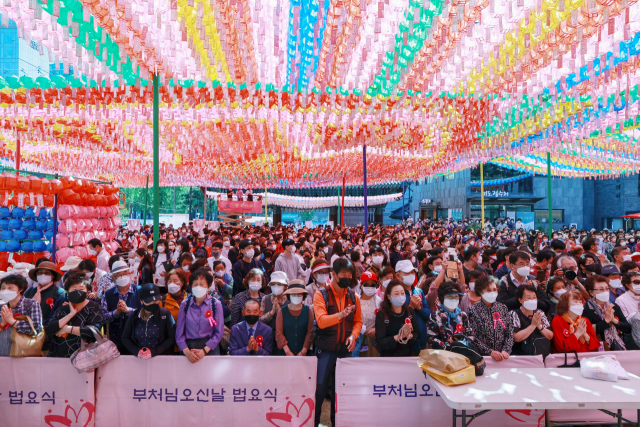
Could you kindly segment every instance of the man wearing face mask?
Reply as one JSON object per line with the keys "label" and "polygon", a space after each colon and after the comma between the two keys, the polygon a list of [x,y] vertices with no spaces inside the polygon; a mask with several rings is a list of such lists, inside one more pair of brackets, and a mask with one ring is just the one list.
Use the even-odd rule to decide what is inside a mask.
{"label": "man wearing face mask", "polygon": [[109,339],[115,343],[121,354],[131,354],[122,343],[121,339],[125,324],[129,314],[140,307],[140,286],[131,284],[131,277],[129,273],[129,269],[126,262],[122,261],[116,261],[112,267],[112,275],[117,276],[115,280],[117,286],[105,292],[101,305],[104,317],[104,321],[108,326],[108,331]]}
{"label": "man wearing face mask", "polygon": [[314,295],[314,309],[317,325],[315,340],[315,353],[318,358],[317,375],[315,425],[319,424],[324,399],[328,392],[331,403],[331,417],[332,425],[335,425],[335,387],[333,380],[337,358],[350,357],[355,347],[362,325],[360,302],[355,293],[350,287],[354,284],[354,267],[350,260],[341,258],[335,261],[333,265],[332,281],[325,289],[321,289]]}
{"label": "man wearing face mask", "polygon": [[273,336],[272,329],[258,320],[261,314],[259,302],[253,299],[248,299],[245,303],[242,312],[244,320],[232,327],[230,338],[229,353],[232,355],[259,355],[263,356],[272,354]]}
{"label": "man wearing face mask", "polygon": [[175,321],[169,310],[160,306],[162,295],[158,286],[149,283],[141,286],[140,293],[141,307],[133,312],[128,318],[122,336],[122,342],[132,355],[136,355],[140,359],[145,360],[158,355],[172,355],[175,342]]}
{"label": "man wearing face mask", "polygon": [[632,261],[631,252],[627,247],[623,246],[619,246],[612,249],[611,255],[617,268],[620,269],[622,262],[627,261]]}
{"label": "man wearing face mask", "polygon": [[544,312],[548,311],[550,307],[549,302],[541,286],[536,281],[529,279],[530,271],[530,257],[528,253],[521,251],[515,251],[509,255],[506,261],[507,266],[511,272],[500,280],[500,287],[497,301],[506,305],[509,310],[515,310],[520,308],[521,304],[516,294],[517,288],[525,284],[535,286],[538,303],[538,308]]}
{"label": "man wearing face mask", "polygon": [[96,267],[101,270],[108,271],[108,263],[110,255],[103,247],[102,243],[99,239],[95,238],[88,241],[89,255],[96,255]]}
{"label": "man wearing face mask", "polygon": [[295,242],[291,239],[285,239],[283,242],[284,253],[276,259],[274,267],[274,272],[280,271],[284,272],[289,280],[299,279],[301,280],[305,278],[305,273],[301,265],[299,258],[295,256],[296,250]]}
{"label": "man wearing face mask", "polygon": [[223,243],[218,241],[212,244],[211,249],[211,256],[207,260],[208,264],[213,272],[213,263],[216,261],[220,261],[224,263],[225,267],[225,272],[230,275],[232,275],[232,265],[229,259],[223,255]]}
{"label": "man wearing face mask", "polygon": [[234,289],[233,294],[235,295],[246,290],[243,285],[245,276],[253,269],[256,268],[264,271],[264,270],[260,262],[254,259],[254,246],[251,240],[242,240],[239,245],[239,249],[243,259],[238,260],[234,265],[232,269],[232,272],[234,284]]}
{"label": "man wearing face mask", "polygon": [[608,281],[609,291],[609,302],[613,303],[617,298],[625,292],[622,283],[621,278],[622,276],[617,266],[613,265],[607,265],[602,267],[602,276],[606,277]]}
{"label": "man wearing face mask", "polygon": [[627,291],[616,299],[616,303],[620,308],[627,319],[629,319],[638,312],[640,303],[640,273],[631,271],[625,274],[622,278],[622,283]]}
{"label": "man wearing face mask", "polygon": [[281,307],[278,311],[276,321],[276,332],[277,354],[291,356],[305,356],[312,342],[313,336],[313,332],[314,316],[312,307],[303,304],[303,300],[309,295],[304,286],[303,282],[299,280],[292,280],[284,294],[288,296],[290,303]]}
{"label": "man wearing face mask", "polygon": [[372,248],[371,257],[371,263],[366,270],[371,272],[379,276],[385,259],[385,254],[383,248],[379,246]]}

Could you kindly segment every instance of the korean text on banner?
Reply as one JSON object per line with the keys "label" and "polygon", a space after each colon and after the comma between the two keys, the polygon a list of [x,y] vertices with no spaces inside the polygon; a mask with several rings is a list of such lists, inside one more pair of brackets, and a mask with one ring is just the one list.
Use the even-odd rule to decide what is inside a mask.
{"label": "korean text on banner", "polygon": [[314,418],[317,359],[313,357],[301,357],[297,358],[281,357],[232,356],[208,357],[192,365],[184,356],[165,356],[142,361],[132,356],[121,356],[98,369],[96,397],[100,403],[97,414],[97,424],[101,426],[118,427],[146,427],[191,425],[256,426],[293,425],[303,427],[312,427]]}
{"label": "korean text on banner", "polygon": [[[417,364],[417,357],[401,358],[347,358],[338,360],[336,370],[336,386],[337,404],[336,423],[337,427],[345,427],[357,425],[401,425],[438,427],[452,424],[452,411],[432,387]],[[473,422],[474,427],[514,426],[535,427],[544,425],[544,411],[536,410],[496,410],[483,415]],[[484,375],[489,375],[492,368],[543,368],[544,364],[541,356],[512,356],[507,361],[497,362],[490,358],[485,358],[487,364]]]}
{"label": "korean text on banner", "polygon": [[95,418],[94,373],[78,373],[68,359],[48,358],[15,358],[3,357],[0,366],[0,426],[38,427],[45,426],[77,426],[93,427]]}
{"label": "korean text on banner", "polygon": [[262,213],[262,201],[238,201],[220,200],[218,207],[219,211],[225,212],[238,213]]}

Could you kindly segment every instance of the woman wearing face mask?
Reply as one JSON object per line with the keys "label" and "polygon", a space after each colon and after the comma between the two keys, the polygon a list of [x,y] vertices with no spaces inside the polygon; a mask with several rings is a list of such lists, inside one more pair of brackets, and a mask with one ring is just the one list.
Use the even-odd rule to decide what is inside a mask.
{"label": "woman wearing face mask", "polygon": [[136,252],[137,258],[139,259],[139,263],[137,269],[137,283],[141,285],[148,283],[154,283],[155,264],[153,262],[153,258],[146,251],[142,249],[138,249]]}
{"label": "woman wearing face mask", "polygon": [[435,310],[437,306],[439,306],[441,302],[437,300],[438,295],[437,290],[441,284],[450,279],[447,274],[449,263],[455,262],[457,266],[457,283],[460,284],[463,289],[465,288],[465,278],[463,265],[460,260],[453,261],[443,260],[442,262],[440,271],[434,281],[430,285],[426,296],[426,300],[431,311]]}
{"label": "woman wearing face mask", "polygon": [[600,345],[591,322],[587,318],[582,316],[584,309],[582,294],[579,291],[573,290],[563,294],[560,298],[556,308],[557,315],[553,318],[552,325],[555,348],[560,352],[568,351],[585,352],[590,352],[597,351]]}
{"label": "woman wearing face mask", "polygon": [[245,320],[242,314],[245,303],[248,299],[254,299],[261,303],[264,296],[263,289],[266,285],[266,280],[263,271],[254,267],[248,273],[243,282],[245,289],[245,291],[238,293],[234,298],[231,309],[231,324],[234,325]]}
{"label": "woman wearing face mask", "polygon": [[622,276],[622,283],[626,290],[627,291],[616,299],[616,303],[620,308],[626,319],[630,319],[638,311],[640,303],[640,273],[634,271],[630,271]]}
{"label": "woman wearing face mask", "polygon": [[552,320],[556,313],[556,307],[559,300],[562,295],[567,292],[566,285],[564,281],[559,277],[551,276],[547,283],[546,290],[547,296],[550,302],[550,308],[548,314],[548,319]]}
{"label": "woman wearing face mask", "polygon": [[475,270],[469,272],[468,276],[469,280],[468,286],[468,290],[460,300],[460,308],[463,312],[468,313],[471,306],[481,301],[481,297],[475,293],[475,285],[477,281],[484,277],[485,278],[481,280],[489,280],[485,277],[488,275]]}
{"label": "woman wearing face mask", "polygon": [[375,322],[376,342],[382,357],[393,357],[410,356],[412,353],[412,348],[419,342],[419,329],[416,314],[406,303],[406,298],[404,286],[402,282],[396,280],[392,280],[387,287],[385,291],[385,297],[376,316]]}
{"label": "woman wearing face mask", "polygon": [[282,271],[276,271],[272,273],[268,286],[270,287],[271,293],[262,298],[260,309],[263,314],[261,315],[259,320],[266,325],[271,327],[273,331],[273,336],[275,337],[276,318],[279,310],[283,305],[287,304],[287,296],[283,294],[286,290],[288,281],[286,273]]}
{"label": "woman wearing face mask", "polygon": [[580,277],[585,279],[595,274],[600,275],[601,273],[601,267],[599,262],[596,256],[590,253],[586,252],[578,258],[578,265],[580,272]]}
{"label": "woman wearing face mask", "polygon": [[[591,296],[584,306],[583,316],[585,317],[594,325],[596,334],[599,340],[604,343],[605,350],[627,350],[636,349],[635,343],[633,342],[632,331],[631,327],[619,306],[615,303],[609,303],[610,292],[606,277],[598,275],[593,275],[586,280],[585,287]],[[627,347],[628,343],[632,347]]]}
{"label": "woman wearing face mask", "polygon": [[423,269],[425,276],[430,277],[437,277],[442,272],[443,268],[442,263],[443,265],[443,258],[439,256],[429,256],[423,263]]}
{"label": "woman wearing face mask", "polygon": [[233,287],[233,278],[226,271],[226,266],[223,261],[219,260],[213,262],[213,269],[214,283],[216,287],[218,293],[224,298],[230,299],[232,297]]}
{"label": "woman wearing face mask", "polygon": [[386,255],[382,247],[378,246],[371,249],[371,264],[367,267],[366,271],[370,271],[377,275],[376,276],[380,277],[381,270],[383,269],[386,262]]}
{"label": "woman wearing face mask", "polygon": [[12,344],[11,337],[12,328],[15,328],[18,333],[32,335],[32,330],[27,320],[14,317],[19,314],[30,317],[37,334],[42,329],[42,314],[40,305],[36,300],[24,298],[24,293],[28,285],[26,280],[20,275],[12,274],[5,277],[0,280],[0,298],[2,305],[0,305],[0,356],[9,356]]}
{"label": "woman wearing face mask", "polygon": [[190,270],[192,262],[193,264],[194,259],[193,255],[191,253],[187,252],[181,255],[179,260],[178,263],[179,268],[183,270],[187,275],[188,277],[190,274]]}
{"label": "woman wearing face mask", "polygon": [[155,270],[154,278],[157,284],[160,288],[161,292],[166,293],[165,280],[166,272],[171,271],[174,265],[171,260],[169,252],[167,248],[168,245],[166,239],[159,239],[154,250],[152,257]]}
{"label": "woman wearing face mask", "polygon": [[72,270],[65,278],[64,285],[69,303],[61,306],[47,319],[45,326],[45,334],[52,338],[48,357],[62,357],[69,358],[81,346],[81,339],[88,343],[95,342],[94,331],[100,331],[104,323],[103,311],[98,303],[87,298],[87,294],[92,290],[86,286],[84,275]]}
{"label": "woman wearing face mask", "polygon": [[279,355],[296,356],[304,356],[307,354],[313,338],[313,333],[314,317],[313,308],[303,304],[303,300],[309,296],[302,280],[295,279],[290,282],[286,291],[282,294],[289,299],[289,303],[281,306],[278,310],[276,319],[275,338],[278,349],[276,353]]}
{"label": "woman wearing face mask", "polygon": [[438,289],[438,300],[443,302],[431,314],[427,326],[427,337],[430,348],[449,350],[454,342],[473,338],[473,332],[469,322],[467,314],[459,307],[460,296],[462,292],[460,285],[455,282],[447,281],[442,284]]}
{"label": "woman wearing face mask", "polygon": [[323,259],[317,259],[312,265],[311,270],[311,274],[312,282],[308,285],[306,287],[308,294],[304,301],[304,304],[313,307],[313,298],[316,292],[321,288],[325,288],[330,277],[330,271],[328,263]]}
{"label": "woman wearing face mask", "polygon": [[514,341],[513,354],[518,355],[541,355],[545,358],[550,352],[550,342],[553,338],[553,333],[550,328],[552,328],[543,311],[538,309],[538,302],[536,288],[530,284],[523,284],[518,287],[516,291],[516,297],[520,303],[520,307],[511,312],[514,331]]}
{"label": "woman wearing face mask", "polygon": [[395,277],[395,271],[389,266],[382,269],[377,277],[379,282],[381,286],[377,288],[376,294],[380,303],[377,308],[379,308],[379,306],[384,299],[385,290],[388,285]]}
{"label": "woman wearing face mask", "polygon": [[143,306],[133,312],[127,319],[122,338],[122,342],[132,355],[136,355],[140,359],[145,360],[160,355],[172,355],[175,341],[175,321],[169,310],[160,306],[162,298],[159,287],[150,283],[141,286],[140,297]]}
{"label": "woman wearing face mask", "polygon": [[165,277],[168,292],[163,301],[163,307],[167,309],[172,315],[175,321],[177,321],[180,305],[187,295],[186,286],[188,282],[188,278],[185,272],[180,269],[173,269]]}
{"label": "woman wearing face mask", "polygon": [[511,353],[513,342],[513,329],[512,320],[507,307],[503,304],[496,301],[498,294],[498,280],[490,275],[488,281],[477,281],[475,285],[475,293],[481,296],[482,301],[472,306],[469,311],[469,318],[472,325],[475,338],[475,343],[483,356],[490,356],[497,362],[508,359]]}
{"label": "woman wearing face mask", "polygon": [[426,328],[426,322],[428,321],[431,311],[423,292],[419,287],[415,286],[417,282],[416,277],[416,270],[410,260],[401,260],[396,265],[396,279],[402,282],[405,288],[406,298],[406,303],[408,307],[415,311],[417,317],[416,322],[419,328],[419,339],[414,350],[419,351],[425,346],[427,341]]}
{"label": "woman wearing face mask", "polygon": [[208,269],[202,268],[194,271],[192,281],[192,292],[181,305],[176,326],[175,341],[181,351],[191,363],[195,363],[208,355],[220,355],[220,349],[219,345],[224,331],[224,317],[222,303],[209,295],[209,289],[214,281]]}
{"label": "woman wearing face mask", "polygon": [[[65,296],[65,291],[54,284],[59,281],[62,276],[55,268],[55,264],[51,262],[47,261],[39,264],[36,268],[29,271],[29,278],[37,283],[37,286],[27,289],[24,293],[24,297],[32,299],[36,301],[40,304],[42,312],[42,318],[47,319],[52,310],[55,301]],[[47,341],[43,347],[43,351],[48,350]]]}
{"label": "woman wearing face mask", "polygon": [[396,265],[398,261],[402,260],[402,253],[401,255],[402,248],[400,240],[394,239],[391,244],[389,256],[390,262],[391,267],[395,269]]}

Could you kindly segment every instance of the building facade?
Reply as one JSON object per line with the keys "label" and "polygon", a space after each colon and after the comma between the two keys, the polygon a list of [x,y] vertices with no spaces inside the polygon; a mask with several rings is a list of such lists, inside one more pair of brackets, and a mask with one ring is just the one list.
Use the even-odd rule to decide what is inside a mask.
{"label": "building facade", "polygon": [[[553,177],[551,183],[552,216],[554,230],[563,226],[576,225],[578,229],[605,228],[613,229],[624,228],[640,228],[640,222],[623,218],[624,215],[640,212],[640,177],[636,175],[615,179],[599,180]],[[495,165],[485,165],[485,172],[485,206],[485,217],[493,222],[498,218],[518,218],[538,229],[548,229],[548,181],[546,176],[530,176],[520,172],[508,170]],[[479,167],[436,178],[432,178],[413,184],[414,195],[410,210],[414,218],[449,218],[456,219],[481,217],[481,197],[479,185]],[[502,180],[507,182],[500,185],[494,185]]]}
{"label": "building facade", "polygon": [[10,20],[7,27],[0,25],[0,76],[4,78],[12,76],[20,77],[25,75],[34,78],[50,75],[50,65],[46,51],[40,49],[38,43],[32,40],[28,42],[24,39],[18,39],[18,30],[14,21]]}

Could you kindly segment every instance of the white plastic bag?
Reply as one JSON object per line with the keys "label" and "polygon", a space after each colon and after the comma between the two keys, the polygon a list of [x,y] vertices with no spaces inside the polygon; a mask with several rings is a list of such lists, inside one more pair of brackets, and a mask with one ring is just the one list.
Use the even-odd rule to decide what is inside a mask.
{"label": "white plastic bag", "polygon": [[628,375],[614,355],[600,355],[600,356],[589,358],[585,358],[580,361],[581,373],[585,378],[615,382],[619,379],[629,379]]}

